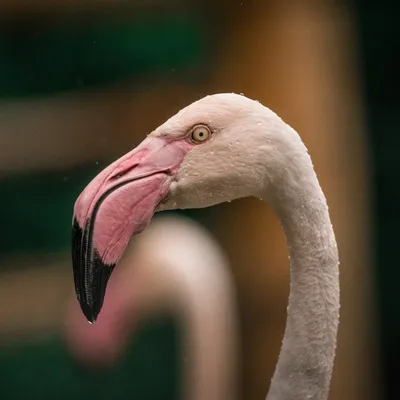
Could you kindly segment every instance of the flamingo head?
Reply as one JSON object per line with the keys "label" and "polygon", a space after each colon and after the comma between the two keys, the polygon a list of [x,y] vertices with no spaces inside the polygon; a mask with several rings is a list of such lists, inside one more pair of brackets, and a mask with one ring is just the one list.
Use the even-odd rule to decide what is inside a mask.
{"label": "flamingo head", "polygon": [[250,195],[259,196],[264,186],[265,150],[273,154],[272,141],[259,133],[275,114],[257,102],[237,94],[217,94],[200,99],[183,109],[150,134],[140,145],[107,167],[92,180],[82,192],[75,203],[72,227],[72,256],[76,294],[83,312],[89,322],[95,321],[102,307],[108,281],[115,266],[124,252],[131,237],[144,231],[156,211],[181,208],[200,208]]}

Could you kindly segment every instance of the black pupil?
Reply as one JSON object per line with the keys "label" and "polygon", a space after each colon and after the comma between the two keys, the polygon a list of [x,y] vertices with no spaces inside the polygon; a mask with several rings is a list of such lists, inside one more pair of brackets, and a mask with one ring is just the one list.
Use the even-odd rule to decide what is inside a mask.
{"label": "black pupil", "polygon": [[205,134],[201,131],[199,133],[200,138],[201,137]]}

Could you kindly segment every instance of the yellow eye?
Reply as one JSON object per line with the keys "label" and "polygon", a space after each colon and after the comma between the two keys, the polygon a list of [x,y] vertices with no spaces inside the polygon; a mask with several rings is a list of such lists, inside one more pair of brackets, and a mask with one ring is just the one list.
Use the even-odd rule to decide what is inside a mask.
{"label": "yellow eye", "polygon": [[200,126],[195,127],[192,132],[191,135],[191,139],[196,143],[201,143],[206,141],[210,138],[211,134],[211,133],[208,127],[202,125],[198,125]]}

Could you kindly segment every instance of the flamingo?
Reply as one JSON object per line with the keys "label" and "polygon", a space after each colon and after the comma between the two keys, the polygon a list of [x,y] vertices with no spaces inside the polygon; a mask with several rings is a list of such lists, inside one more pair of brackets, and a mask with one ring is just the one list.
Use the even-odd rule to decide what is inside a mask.
{"label": "flamingo", "polygon": [[108,289],[111,294],[105,304],[102,313],[95,326],[84,324],[84,318],[74,296],[68,307],[65,333],[68,345],[73,355],[82,363],[96,366],[100,364],[110,366],[116,361],[126,347],[133,325],[140,315],[169,312],[175,312],[180,319],[184,335],[186,339],[184,356],[187,374],[184,380],[183,398],[197,400],[210,400],[233,399],[235,394],[236,326],[233,283],[227,266],[228,262],[217,243],[203,227],[187,218],[166,217],[156,219],[146,231],[128,249]]}
{"label": "flamingo", "polygon": [[85,317],[91,322],[95,321],[102,307],[108,279],[132,236],[143,231],[156,211],[206,207],[244,197],[252,196],[269,203],[280,219],[286,239],[290,258],[290,290],[285,331],[277,363],[266,400],[327,399],[335,356],[340,303],[338,250],[326,200],[316,175],[310,156],[298,133],[270,109],[258,102],[239,94],[222,93],[207,96],[185,107],[148,135],[140,145],[107,167],[90,182],[77,199],[74,208],[72,232],[73,239],[72,254],[76,293]]}

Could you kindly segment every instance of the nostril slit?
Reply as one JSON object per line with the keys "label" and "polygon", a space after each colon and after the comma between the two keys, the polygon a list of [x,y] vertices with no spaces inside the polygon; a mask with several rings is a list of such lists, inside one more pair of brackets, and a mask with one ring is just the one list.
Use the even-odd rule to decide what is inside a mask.
{"label": "nostril slit", "polygon": [[110,178],[111,180],[115,180],[120,178],[127,174],[138,166],[137,162],[136,164],[134,164],[128,168],[121,171],[116,174],[111,176]]}

